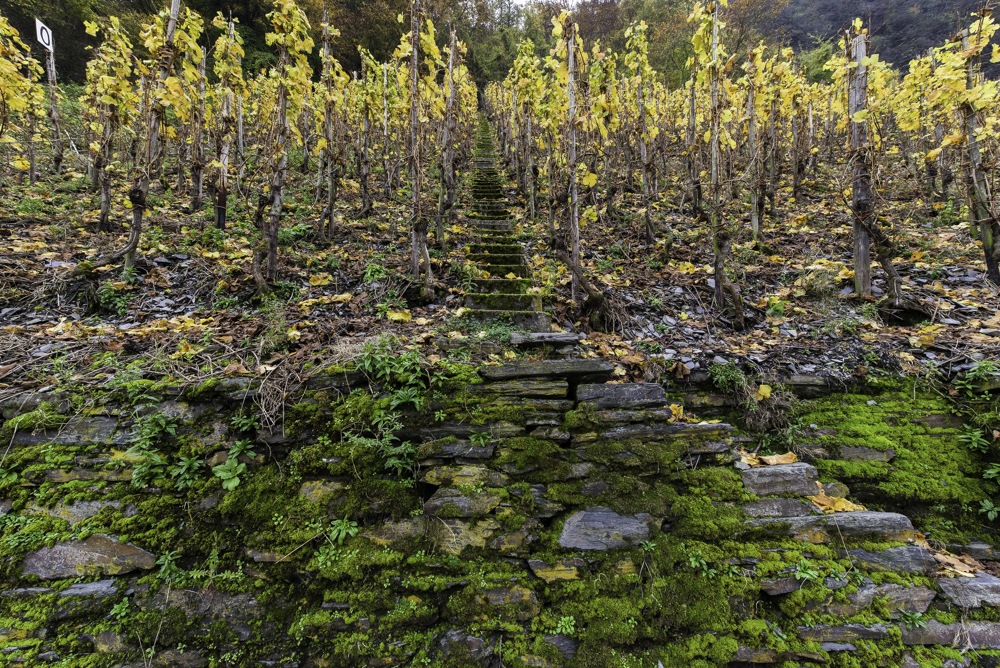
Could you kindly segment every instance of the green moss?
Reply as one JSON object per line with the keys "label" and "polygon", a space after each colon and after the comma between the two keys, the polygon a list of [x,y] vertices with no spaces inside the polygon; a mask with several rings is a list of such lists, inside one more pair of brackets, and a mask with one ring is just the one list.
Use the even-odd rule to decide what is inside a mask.
{"label": "green moss", "polygon": [[67,417],[58,413],[54,405],[50,402],[41,402],[35,410],[14,417],[6,421],[0,429],[0,438],[7,442],[14,437],[16,433],[27,433],[57,428],[61,426],[67,421]]}
{"label": "green moss", "polygon": [[185,389],[183,397],[186,401],[193,402],[205,401],[211,398],[215,393],[222,380],[218,378],[211,378],[202,382],[196,386]]}

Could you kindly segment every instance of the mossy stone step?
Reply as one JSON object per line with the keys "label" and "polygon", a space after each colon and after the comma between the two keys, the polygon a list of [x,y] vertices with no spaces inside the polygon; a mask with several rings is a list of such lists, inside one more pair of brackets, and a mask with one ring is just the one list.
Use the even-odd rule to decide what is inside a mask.
{"label": "mossy stone step", "polygon": [[547,332],[551,330],[551,317],[547,313],[539,311],[514,311],[469,309],[464,313],[466,317],[482,322],[496,321],[501,322],[509,322],[514,326],[532,332]]}
{"label": "mossy stone step", "polygon": [[477,293],[496,294],[525,294],[532,285],[533,281],[529,279],[517,278],[519,279],[495,278],[489,279],[473,279],[472,283]]}
{"label": "mossy stone step", "polygon": [[493,255],[516,254],[522,253],[522,249],[520,245],[516,244],[482,243],[474,243],[469,246],[472,253],[488,253]]}
{"label": "mossy stone step", "polygon": [[481,215],[466,211],[466,218],[482,228],[486,228],[502,230],[509,230],[513,229],[513,224],[512,220],[505,216],[485,215]]}
{"label": "mossy stone step", "polygon": [[530,268],[526,265],[520,264],[514,264],[512,265],[483,265],[482,268],[488,272],[491,276],[503,278],[511,274],[518,278],[530,278],[531,274]]}
{"label": "mossy stone step", "polygon": [[466,293],[464,301],[464,307],[480,310],[541,311],[542,305],[541,297],[537,295],[515,294],[504,294]]}
{"label": "mossy stone step", "polygon": [[518,265],[526,263],[522,254],[506,254],[470,253],[466,256],[469,261],[483,264],[488,266],[503,265]]}

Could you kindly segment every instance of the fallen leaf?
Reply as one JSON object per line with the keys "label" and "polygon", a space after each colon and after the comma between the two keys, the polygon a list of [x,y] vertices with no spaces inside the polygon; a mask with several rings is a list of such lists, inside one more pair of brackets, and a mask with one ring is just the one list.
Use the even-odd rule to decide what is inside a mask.
{"label": "fallen leaf", "polygon": [[669,407],[671,411],[672,415],[669,422],[675,422],[679,421],[683,419],[684,408],[683,405],[671,404]]}
{"label": "fallen leaf", "polygon": [[837,512],[849,512],[866,510],[864,506],[851,502],[844,498],[840,497],[832,497],[828,495],[823,491],[821,483],[817,482],[819,493],[815,495],[807,497],[821,510],[826,514],[831,514]]}
{"label": "fallen leaf", "polygon": [[691,374],[691,370],[685,363],[678,361],[673,364],[668,370],[674,373],[677,380],[682,380]]}
{"label": "fallen leaf", "polygon": [[741,463],[748,465],[753,468],[758,468],[764,466],[757,455],[749,452],[741,448],[739,451],[740,459]]}
{"label": "fallen leaf", "polygon": [[309,283],[314,286],[323,286],[328,284],[332,282],[332,276],[328,273],[323,273],[314,275],[309,278]]}
{"label": "fallen leaf", "polygon": [[391,311],[387,312],[387,319],[391,321],[398,322],[410,322],[412,318],[411,313],[407,310],[403,311]]}
{"label": "fallen leaf", "polygon": [[765,384],[761,384],[757,389],[755,393],[755,398],[757,402],[761,401],[770,397],[772,391],[771,387]]}
{"label": "fallen leaf", "polygon": [[233,362],[228,365],[222,372],[228,375],[237,374],[245,374],[250,373],[243,364]]}
{"label": "fallen leaf", "polygon": [[796,454],[792,452],[788,452],[782,455],[760,456],[759,459],[769,466],[771,466],[794,463],[798,461]]}

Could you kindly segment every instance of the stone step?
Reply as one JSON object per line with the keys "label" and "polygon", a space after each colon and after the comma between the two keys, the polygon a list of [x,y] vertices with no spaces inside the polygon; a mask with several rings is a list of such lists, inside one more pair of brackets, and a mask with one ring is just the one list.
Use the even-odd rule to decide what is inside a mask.
{"label": "stone step", "polygon": [[518,311],[482,310],[470,309],[462,316],[481,322],[497,321],[502,322],[508,322],[514,326],[531,332],[546,332],[551,330],[551,317],[546,313],[539,311]]}
{"label": "stone step", "polygon": [[855,511],[818,516],[765,518],[746,521],[747,526],[764,529],[779,535],[785,535],[798,540],[819,544],[838,542],[847,537],[859,537],[876,536],[887,541],[912,541],[918,536],[909,518],[898,513],[871,511]]}
{"label": "stone step", "polygon": [[464,301],[464,307],[483,310],[541,311],[543,305],[539,295],[505,294],[466,293]]}
{"label": "stone step", "polygon": [[511,344],[521,346],[548,345],[571,345],[577,343],[584,337],[578,334],[567,332],[551,333],[532,333],[528,334],[514,333],[511,336]]}
{"label": "stone step", "polygon": [[520,265],[525,264],[525,260],[522,254],[507,254],[503,255],[499,254],[477,253],[470,253],[465,257],[470,261],[490,266],[505,265]]}
{"label": "stone step", "polygon": [[494,295],[499,294],[521,295],[526,293],[533,283],[530,279],[520,278],[518,279],[496,278],[490,279],[474,279],[472,282],[477,293],[490,294]]}
{"label": "stone step", "polygon": [[509,255],[520,254],[524,251],[521,246],[517,244],[481,243],[473,243],[469,247],[472,253],[488,253],[494,255],[502,255],[507,254]]}
{"label": "stone step", "polygon": [[517,278],[528,278],[532,275],[530,269],[527,265],[521,264],[514,265],[483,265],[483,269],[487,271],[492,276],[500,278],[507,277],[512,274]]}
{"label": "stone step", "polygon": [[817,469],[811,465],[800,462],[795,463],[747,469],[741,472],[743,483],[749,492],[758,496],[765,496],[781,494],[814,495],[818,493],[818,488],[816,484],[818,477]]}

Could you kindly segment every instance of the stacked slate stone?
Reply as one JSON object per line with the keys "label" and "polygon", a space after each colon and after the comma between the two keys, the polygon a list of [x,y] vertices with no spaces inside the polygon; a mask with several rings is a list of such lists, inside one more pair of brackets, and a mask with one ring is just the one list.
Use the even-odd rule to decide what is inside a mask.
{"label": "stacked slate stone", "polygon": [[474,158],[474,171],[471,178],[471,203],[466,212],[467,223],[477,231],[479,241],[470,246],[467,258],[489,274],[489,278],[474,279],[475,291],[465,295],[465,307],[472,310],[476,318],[483,321],[498,320],[509,322],[520,328],[533,332],[549,332],[551,319],[542,309],[541,296],[527,294],[533,283],[531,270],[526,261],[521,247],[512,233],[514,225],[505,203],[501,175],[497,168],[493,132],[488,123],[482,118],[479,128]]}
{"label": "stacked slate stone", "polygon": [[[236,378],[201,387],[163,384],[143,389],[179,428],[156,447],[173,463],[180,452],[201,452],[209,466],[225,461],[236,440],[253,438],[257,456],[238,455],[248,468],[236,490],[211,485],[185,490],[131,485],[136,460],[122,454],[137,437],[131,400],[123,391],[96,396],[82,404],[62,392],[24,393],[1,403],[3,429],[19,478],[0,488],[0,579],[0,666],[150,666],[172,666],[500,666],[612,666],[626,655],[659,657],[664,665],[996,666],[993,650],[1000,650],[1000,580],[982,571],[969,578],[936,577],[936,563],[905,514],[886,510],[823,514],[805,498],[823,488],[830,496],[851,496],[851,491],[813,466],[840,456],[878,460],[887,451],[822,453],[822,460],[755,468],[743,466],[737,450],[753,439],[723,422],[678,423],[674,402],[707,416],[732,410],[732,399],[699,382],[612,383],[614,364],[600,359],[539,361],[481,368],[450,395],[406,415],[397,437],[417,444],[415,475],[404,484],[380,467],[370,478],[356,473],[364,452],[323,455],[325,428],[368,383],[358,372],[317,375],[297,390],[301,401],[288,410],[288,431],[237,427],[231,417],[256,396],[257,382]],[[290,524],[324,526],[349,517],[357,522],[358,535],[310,542],[316,529],[275,542]],[[833,390],[812,378],[772,379],[813,397]],[[951,547],[987,561],[1000,561],[993,546],[977,541]],[[916,408],[893,419],[947,424],[947,414],[922,415]],[[826,577],[809,576],[805,561],[831,567]],[[411,495],[412,506],[393,511],[400,490]],[[35,417],[16,431],[6,428],[29,413]],[[669,544],[679,551],[666,562],[660,557]]]}

